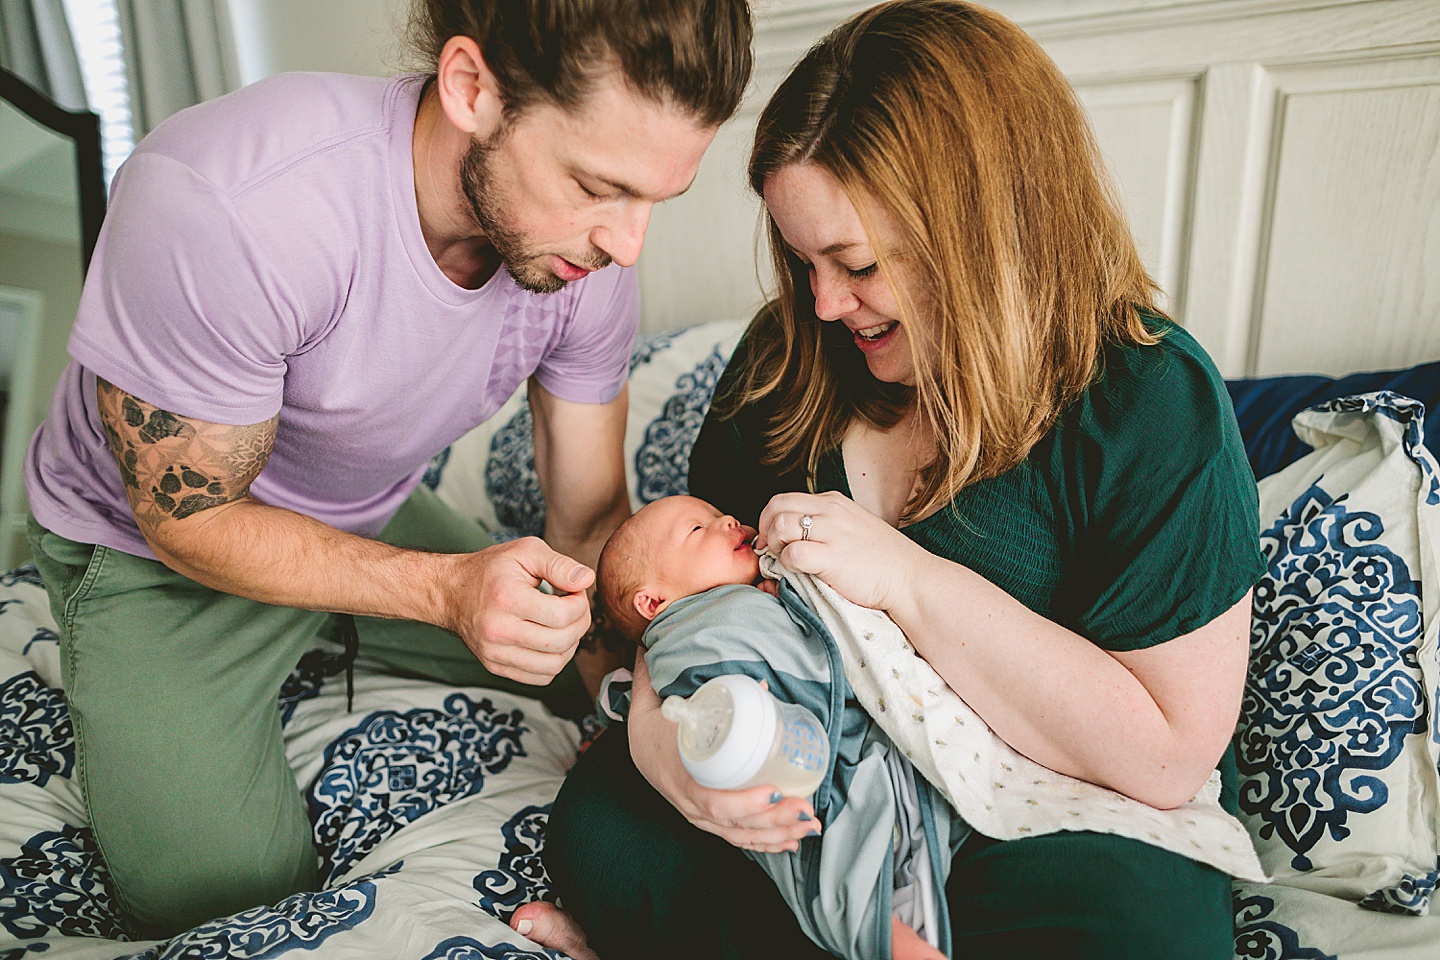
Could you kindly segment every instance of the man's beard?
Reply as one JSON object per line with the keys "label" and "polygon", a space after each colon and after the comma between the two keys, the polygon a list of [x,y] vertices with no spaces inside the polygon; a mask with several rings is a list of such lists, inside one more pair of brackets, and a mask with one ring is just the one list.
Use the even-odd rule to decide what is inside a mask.
{"label": "man's beard", "polygon": [[[556,293],[568,283],[544,266],[546,255],[532,249],[506,209],[505,204],[493,186],[495,180],[490,169],[490,155],[503,141],[508,132],[508,123],[486,141],[474,140],[461,162],[461,188],[473,219],[495,251],[503,266],[518,286],[532,293],[543,294]],[[597,250],[583,260],[568,259],[581,266],[597,270],[609,265],[612,259]]]}

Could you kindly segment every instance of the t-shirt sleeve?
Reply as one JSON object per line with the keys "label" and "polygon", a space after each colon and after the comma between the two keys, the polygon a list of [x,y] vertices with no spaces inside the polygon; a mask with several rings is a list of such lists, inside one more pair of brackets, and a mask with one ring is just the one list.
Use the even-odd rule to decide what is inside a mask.
{"label": "t-shirt sleeve", "polygon": [[640,303],[637,271],[632,268],[611,267],[586,278],[575,302],[573,314],[559,343],[547,353],[533,374],[544,390],[562,399],[582,403],[607,403],[617,397],[627,378],[631,347],[639,323]]}
{"label": "t-shirt sleeve", "polygon": [[1103,648],[1118,651],[1141,649],[1193,632],[1233,606],[1264,572],[1258,541],[1258,497],[1229,398],[1217,371],[1189,335],[1175,328],[1160,347],[1137,350],[1159,361],[1133,365],[1119,387],[1091,393],[1071,455],[1082,476],[1077,499],[1082,505],[1076,569],[1084,572],[1072,609],[1079,611],[1075,628]]}
{"label": "t-shirt sleeve", "polygon": [[218,423],[241,425],[266,421],[281,408],[287,357],[299,346],[303,336],[296,304],[247,230],[227,197],[190,167],[161,154],[141,153],[132,156],[119,174],[103,236],[90,271],[68,349],[77,362],[129,393],[172,413]]}

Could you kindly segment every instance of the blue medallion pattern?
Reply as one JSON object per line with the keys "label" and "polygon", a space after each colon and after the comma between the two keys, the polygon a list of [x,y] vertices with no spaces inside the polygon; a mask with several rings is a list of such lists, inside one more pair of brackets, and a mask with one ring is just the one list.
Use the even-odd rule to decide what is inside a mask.
{"label": "blue medallion pattern", "polygon": [[396,864],[385,872],[360,879],[335,889],[295,894],[272,906],[256,907],[234,915],[202,924],[179,936],[132,957],[127,960],[264,960],[292,951],[313,951],[332,936],[349,931],[371,917],[377,901],[375,881],[399,870],[401,865]]}
{"label": "blue medallion pattern", "polygon": [[540,857],[551,804],[540,806],[526,806],[501,827],[505,845],[497,869],[483,871],[473,879],[473,886],[481,895],[477,905],[507,923],[516,909],[526,903],[542,900],[554,902],[556,898]]}
{"label": "blue medallion pattern", "polygon": [[29,640],[22,649],[22,655],[28,658],[37,643],[58,644],[59,640],[58,634],[46,627],[37,627]]}
{"label": "blue medallion pattern", "polygon": [[53,933],[65,936],[128,940],[114,907],[109,875],[89,828],[66,825],[61,830],[41,832],[22,844],[17,856],[0,860],[0,926],[17,939],[33,939]]}
{"label": "blue medallion pattern", "polygon": [[595,713],[587,715],[576,723],[579,728],[580,738],[579,752],[583,753],[598,736],[606,730],[609,720]]}
{"label": "blue medallion pattern", "polygon": [[345,672],[346,659],[342,653],[328,653],[324,650],[316,649],[307,652],[284,682],[279,695],[279,704],[282,726],[287,725],[292,718],[299,703],[317,697],[326,678]]}
{"label": "blue medallion pattern", "polygon": [[1440,466],[1424,443],[1424,424],[1425,408],[1423,402],[1389,391],[1381,391],[1376,393],[1356,395],[1338,398],[1316,405],[1309,409],[1322,413],[1332,412],[1341,413],[1373,414],[1384,417],[1400,425],[1402,429],[1402,448],[1408,457],[1419,466],[1421,473],[1421,486],[1425,493],[1425,503],[1430,506],[1440,505]]}
{"label": "blue medallion pattern", "polygon": [[675,383],[675,392],[666,402],[659,417],[647,425],[643,438],[635,454],[636,489],[639,500],[644,504],[668,496],[688,493],[689,455],[708,411],[715,387],[727,361],[717,348],[693,370],[680,376]]}
{"label": "blue medallion pattern", "polygon": [[451,449],[448,445],[431,459],[421,479],[421,483],[433,491],[439,486],[445,467],[451,455]]}
{"label": "blue medallion pattern", "polygon": [[1295,931],[1277,921],[1269,919],[1276,906],[1271,899],[1257,895],[1245,897],[1237,895],[1235,899],[1235,953],[1237,960],[1337,960],[1337,958],[1318,949],[1302,946]]}
{"label": "blue medallion pattern", "polygon": [[651,362],[655,355],[669,348],[674,342],[676,338],[692,328],[687,328],[671,333],[655,333],[638,335],[633,342],[629,365],[629,372],[632,376],[637,367]]}
{"label": "blue medallion pattern", "polygon": [[12,570],[0,574],[0,586],[8,588],[21,583],[44,589],[44,583],[33,561],[27,561]]}
{"label": "blue medallion pattern", "polygon": [[1349,835],[1348,818],[1380,809],[1388,799],[1388,787],[1377,774],[1399,758],[1408,735],[1428,731],[1416,651],[1422,631],[1419,587],[1402,558],[1377,541],[1384,529],[1378,514],[1349,510],[1345,494],[1336,499],[1314,484],[1260,538],[1270,568],[1255,589],[1251,663],[1243,706],[1237,757],[1242,779],[1241,810],[1259,821],[1261,838],[1278,837],[1293,853],[1291,865],[1301,871],[1312,868],[1308,852],[1326,835],[1337,841]]}
{"label": "blue medallion pattern", "polygon": [[26,671],[0,683],[0,783],[31,783],[43,787],[51,777],[68,777],[73,769],[75,758],[74,736],[64,694],[48,686],[33,671]]}
{"label": "blue medallion pattern", "polygon": [[545,509],[534,461],[532,414],[527,404],[493,435],[486,464],[485,477],[486,492],[492,503],[502,530],[496,532],[496,539],[500,541],[527,536],[542,536],[544,528]]}
{"label": "blue medallion pattern", "polygon": [[[648,425],[635,458],[638,496],[643,504],[667,495],[688,492],[688,455],[707,411],[713,390],[727,359],[717,348],[692,371],[676,378],[675,393],[666,402],[660,416]],[[501,528],[495,535],[498,541],[542,535],[546,514],[534,463],[532,416],[527,404],[492,436],[485,472],[486,493],[494,507]],[[672,345],[685,331],[637,336],[630,358],[630,374]]]}
{"label": "blue medallion pattern", "polygon": [[1374,891],[1358,903],[1363,908],[1388,913],[1412,916],[1428,916],[1433,894],[1440,879],[1440,868],[1420,876],[1406,875],[1395,885]]}
{"label": "blue medallion pattern", "polygon": [[421,960],[566,960],[565,954],[543,948],[539,952],[523,949],[507,942],[489,946],[467,937],[452,937],[440,943]]}
{"label": "blue medallion pattern", "polygon": [[370,714],[356,727],[326,746],[321,772],[306,794],[321,860],[321,876],[327,884],[401,828],[446,803],[481,792],[487,775],[504,770],[515,756],[525,756],[520,736],[527,731],[521,710],[498,710],[488,697],[477,702],[460,692],[447,696],[441,710],[417,709],[404,712],[384,711]]}

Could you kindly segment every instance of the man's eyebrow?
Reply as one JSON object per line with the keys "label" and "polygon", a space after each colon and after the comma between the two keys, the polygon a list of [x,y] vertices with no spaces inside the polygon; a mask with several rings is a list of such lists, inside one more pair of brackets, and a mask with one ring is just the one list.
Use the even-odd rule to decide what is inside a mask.
{"label": "man's eyebrow", "polygon": [[[644,193],[637,187],[622,180],[618,180],[599,174],[591,173],[590,177],[601,184],[635,199],[645,199]],[[696,175],[689,181],[683,189],[668,199],[682,195],[690,190],[698,176],[698,170]]]}

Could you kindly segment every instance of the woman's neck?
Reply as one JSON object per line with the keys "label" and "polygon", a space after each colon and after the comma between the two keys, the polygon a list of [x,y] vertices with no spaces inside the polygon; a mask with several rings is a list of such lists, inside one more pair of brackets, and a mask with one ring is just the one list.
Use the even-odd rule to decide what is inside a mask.
{"label": "woman's neck", "polygon": [[859,504],[894,526],[900,526],[900,519],[917,490],[922,470],[934,460],[937,451],[934,428],[918,409],[918,404],[912,403],[897,423],[890,427],[881,429],[857,420],[848,429],[842,443],[842,458],[851,497]]}

